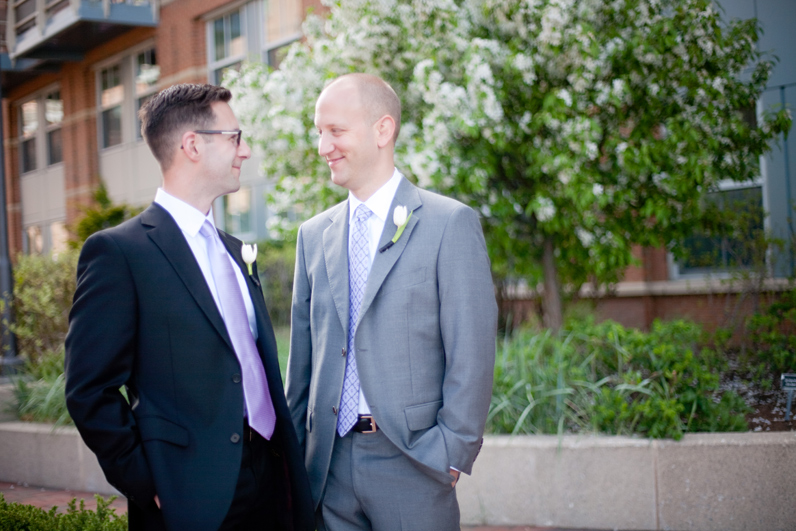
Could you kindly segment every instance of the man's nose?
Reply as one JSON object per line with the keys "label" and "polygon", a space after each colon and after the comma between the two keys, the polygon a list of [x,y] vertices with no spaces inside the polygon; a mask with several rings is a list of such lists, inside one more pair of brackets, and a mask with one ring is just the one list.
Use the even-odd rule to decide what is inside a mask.
{"label": "man's nose", "polygon": [[325,156],[333,151],[332,143],[330,139],[325,135],[321,135],[319,141],[318,151],[320,156]]}
{"label": "man's nose", "polygon": [[238,157],[243,159],[247,159],[251,157],[252,152],[250,147],[245,139],[241,138],[240,146],[239,144],[238,149]]}

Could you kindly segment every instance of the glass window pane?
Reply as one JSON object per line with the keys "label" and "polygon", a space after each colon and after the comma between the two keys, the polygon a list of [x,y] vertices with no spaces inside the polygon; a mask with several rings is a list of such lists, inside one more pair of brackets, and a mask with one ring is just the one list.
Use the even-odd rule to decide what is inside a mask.
{"label": "glass window pane", "polygon": [[62,162],[62,140],[61,129],[59,128],[47,133],[48,147],[48,163],[50,165]]}
{"label": "glass window pane", "polygon": [[36,160],[36,138],[31,138],[27,140],[24,140],[21,144],[21,156],[22,172],[29,172],[37,169]]}
{"label": "glass window pane", "polygon": [[245,43],[241,23],[241,17],[240,12],[235,12],[229,15],[230,33],[229,56],[232,57],[245,53]]}
{"label": "glass window pane", "polygon": [[59,124],[63,121],[63,103],[59,91],[47,95],[45,102],[45,120],[48,125]]}
{"label": "glass window pane", "polygon": [[117,106],[102,112],[103,140],[103,147],[108,147],[120,144],[122,140],[121,129],[121,117],[122,111],[121,106]]}
{"label": "glass window pane", "polygon": [[101,105],[104,107],[120,104],[124,98],[124,90],[121,81],[121,70],[119,65],[115,65],[101,71],[101,77],[102,90],[101,99]]}
{"label": "glass window pane", "polygon": [[275,42],[283,40],[293,36],[301,31],[302,14],[301,11],[301,3],[294,0],[268,0],[266,4],[266,42]]}
{"label": "glass window pane", "polygon": [[38,127],[38,103],[36,100],[32,100],[21,105],[22,133],[23,137],[30,137],[34,135]]}
{"label": "glass window pane", "polygon": [[237,62],[227,66],[219,69],[215,71],[214,76],[214,84],[218,85],[222,85],[223,78],[225,73],[230,70],[240,71],[242,64],[241,62]]}
{"label": "glass window pane", "polygon": [[226,58],[225,45],[224,18],[223,17],[214,21],[214,41],[215,55],[214,60],[217,61]]}
{"label": "glass window pane", "polygon": [[28,226],[25,232],[27,239],[27,250],[29,254],[41,254],[43,251],[43,239],[41,227],[37,226]]}
{"label": "glass window pane", "polygon": [[51,223],[50,227],[51,243],[51,247],[50,251],[54,254],[56,254],[67,250],[68,246],[69,234],[63,221],[59,221]]}
{"label": "glass window pane", "polygon": [[149,89],[155,85],[159,79],[160,75],[160,68],[156,61],[155,51],[152,49],[138,54],[136,62],[136,93],[139,94]]}
{"label": "glass window pane", "polygon": [[251,200],[251,188],[241,188],[237,193],[224,196],[224,204],[225,230],[228,232],[238,234],[252,231]]}
{"label": "glass window pane", "polygon": [[20,21],[32,14],[36,11],[36,0],[27,0],[16,6],[15,11],[15,20]]}

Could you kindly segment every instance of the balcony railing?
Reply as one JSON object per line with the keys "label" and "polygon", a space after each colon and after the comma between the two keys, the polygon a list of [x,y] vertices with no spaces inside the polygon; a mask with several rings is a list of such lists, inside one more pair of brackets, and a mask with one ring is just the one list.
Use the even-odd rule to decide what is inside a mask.
{"label": "balcony railing", "polygon": [[7,16],[7,44],[11,60],[23,57],[34,57],[44,55],[53,58],[60,50],[80,53],[118,34],[120,27],[145,26],[157,26],[160,0],[9,0]]}

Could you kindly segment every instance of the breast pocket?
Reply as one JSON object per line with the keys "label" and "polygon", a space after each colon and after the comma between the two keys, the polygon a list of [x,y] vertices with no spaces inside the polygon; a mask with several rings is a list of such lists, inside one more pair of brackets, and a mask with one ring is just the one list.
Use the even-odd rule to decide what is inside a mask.
{"label": "breast pocket", "polygon": [[426,281],[426,268],[423,267],[404,272],[389,275],[383,285],[382,293],[387,293],[408,288],[422,283]]}

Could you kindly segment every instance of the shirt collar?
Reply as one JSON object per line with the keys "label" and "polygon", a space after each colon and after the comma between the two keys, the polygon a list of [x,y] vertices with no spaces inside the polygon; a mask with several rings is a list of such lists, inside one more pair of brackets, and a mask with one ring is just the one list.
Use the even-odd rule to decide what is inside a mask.
{"label": "shirt collar", "polygon": [[[392,177],[364,202],[374,215],[384,222],[388,219],[390,208],[401,181],[402,174],[395,168]],[[352,222],[355,210],[363,202],[356,198],[353,193],[349,193],[349,223]]]}
{"label": "shirt collar", "polygon": [[165,209],[173,218],[181,230],[192,237],[196,237],[205,221],[209,221],[215,230],[212,206],[206,216],[194,207],[178,198],[173,196],[166,192],[162,188],[158,188],[154,201]]}

